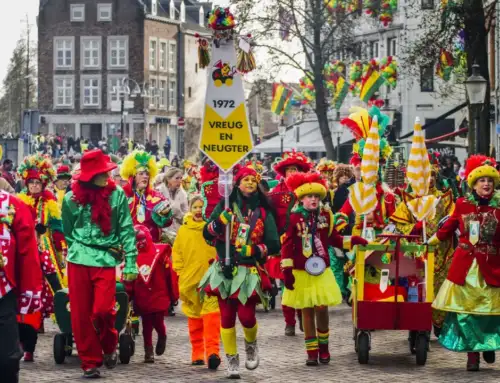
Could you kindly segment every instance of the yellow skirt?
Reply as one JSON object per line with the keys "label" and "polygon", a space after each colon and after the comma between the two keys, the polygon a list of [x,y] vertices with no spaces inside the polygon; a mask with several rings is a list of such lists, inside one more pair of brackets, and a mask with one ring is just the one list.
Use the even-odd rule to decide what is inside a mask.
{"label": "yellow skirt", "polygon": [[295,278],[294,290],[289,290],[285,288],[283,293],[282,304],[296,309],[311,308],[319,306],[336,306],[342,302],[342,297],[340,289],[336,281],[333,272],[328,266],[324,273],[318,276],[313,276],[302,270],[293,270],[293,274]]}
{"label": "yellow skirt", "polygon": [[447,279],[443,283],[433,303],[432,307],[436,309],[463,314],[484,315],[500,315],[500,288],[487,285],[475,259],[466,277],[465,283],[463,286],[455,284]]}

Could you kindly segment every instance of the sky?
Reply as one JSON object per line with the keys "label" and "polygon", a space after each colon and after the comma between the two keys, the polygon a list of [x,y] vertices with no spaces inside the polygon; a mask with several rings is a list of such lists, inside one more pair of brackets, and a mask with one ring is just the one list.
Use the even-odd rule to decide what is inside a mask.
{"label": "sky", "polygon": [[7,12],[5,8],[3,12],[0,12],[0,36],[2,36],[2,48],[0,51],[0,83],[6,75],[10,58],[18,40],[21,36],[26,27],[26,15],[31,26],[31,35],[35,41],[37,36],[36,22],[36,18],[38,11],[39,0],[16,0]]}

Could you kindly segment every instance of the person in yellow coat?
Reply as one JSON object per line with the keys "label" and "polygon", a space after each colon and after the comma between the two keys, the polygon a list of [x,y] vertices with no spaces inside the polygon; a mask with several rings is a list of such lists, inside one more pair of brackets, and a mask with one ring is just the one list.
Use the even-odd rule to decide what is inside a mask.
{"label": "person in yellow coat", "polygon": [[202,278],[207,271],[211,262],[216,259],[216,249],[207,244],[203,236],[203,229],[206,224],[202,217],[203,200],[201,196],[195,194],[191,199],[189,205],[189,211],[184,218],[183,223],[178,232],[173,248],[173,267],[179,278],[179,293],[183,312],[188,318],[188,324],[190,340],[192,347],[192,365],[204,365],[206,360],[209,369],[216,370],[221,362],[219,354],[220,338],[220,315],[217,297],[205,297],[202,304],[197,289]]}

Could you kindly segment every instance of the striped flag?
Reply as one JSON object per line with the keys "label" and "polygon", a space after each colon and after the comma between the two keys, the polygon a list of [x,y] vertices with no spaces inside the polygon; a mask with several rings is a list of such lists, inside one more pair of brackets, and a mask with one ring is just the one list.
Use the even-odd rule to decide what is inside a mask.
{"label": "striped flag", "polygon": [[339,110],[347,95],[349,90],[350,84],[346,82],[343,76],[338,76],[338,78],[337,82],[335,86],[335,91],[333,99],[333,102],[335,109]]}
{"label": "striped flag", "polygon": [[384,78],[380,75],[379,71],[373,68],[369,68],[365,76],[362,81],[362,84],[360,94],[360,99],[367,103],[371,98],[379,89],[384,83]]}
{"label": "striped flag", "polygon": [[290,99],[293,93],[293,90],[289,88],[282,84],[274,83],[273,86],[272,102],[271,107],[271,111],[275,114],[280,115],[284,114],[286,107],[285,109],[287,103]]}

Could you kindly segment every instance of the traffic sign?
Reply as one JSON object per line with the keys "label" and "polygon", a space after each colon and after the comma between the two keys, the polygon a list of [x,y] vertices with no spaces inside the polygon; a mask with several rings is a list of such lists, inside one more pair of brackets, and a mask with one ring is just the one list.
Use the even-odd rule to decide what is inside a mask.
{"label": "traffic sign", "polygon": [[185,126],[185,121],[183,117],[178,117],[177,123],[177,127],[178,126],[180,127]]}
{"label": "traffic sign", "polygon": [[204,115],[199,144],[199,149],[205,154],[221,169],[227,172],[253,150],[252,136],[248,120],[241,75],[236,71],[236,53],[233,39],[227,42],[221,41],[218,48],[212,42],[212,60],[208,72],[208,76]]}

